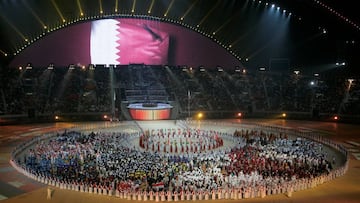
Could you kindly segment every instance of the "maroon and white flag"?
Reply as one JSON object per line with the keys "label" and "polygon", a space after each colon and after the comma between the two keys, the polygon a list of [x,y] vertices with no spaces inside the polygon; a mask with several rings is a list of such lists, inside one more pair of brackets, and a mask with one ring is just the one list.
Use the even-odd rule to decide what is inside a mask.
{"label": "maroon and white flag", "polygon": [[107,19],[101,20],[93,21],[91,25],[90,50],[91,60],[91,64],[106,64],[104,65],[113,64],[145,64],[162,65],[168,63],[169,34],[147,24],[142,22],[134,23],[130,23],[121,19]]}

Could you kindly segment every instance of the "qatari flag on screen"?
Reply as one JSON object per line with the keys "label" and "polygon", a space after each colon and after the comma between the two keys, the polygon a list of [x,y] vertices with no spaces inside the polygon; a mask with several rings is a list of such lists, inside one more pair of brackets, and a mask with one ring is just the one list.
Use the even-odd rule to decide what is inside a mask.
{"label": "qatari flag on screen", "polygon": [[91,25],[90,50],[92,64],[139,64],[141,63],[155,65],[160,65],[167,64],[168,60],[169,37],[168,33],[163,32],[144,23],[131,24],[122,22],[120,19],[107,19],[105,20],[101,20],[93,21]]}

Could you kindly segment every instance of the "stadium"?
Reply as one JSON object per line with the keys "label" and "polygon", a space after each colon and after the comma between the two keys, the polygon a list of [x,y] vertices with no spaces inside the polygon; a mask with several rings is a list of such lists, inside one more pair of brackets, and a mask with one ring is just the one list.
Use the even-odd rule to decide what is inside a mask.
{"label": "stadium", "polygon": [[159,201],[330,202],[357,202],[359,198],[360,141],[358,137],[360,116],[358,58],[360,25],[355,11],[350,4],[312,0],[297,1],[221,0],[108,0],[1,1],[0,24],[1,28],[0,63],[1,91],[0,114],[0,201],[7,202],[51,201],[56,202],[84,201],[88,202]]}

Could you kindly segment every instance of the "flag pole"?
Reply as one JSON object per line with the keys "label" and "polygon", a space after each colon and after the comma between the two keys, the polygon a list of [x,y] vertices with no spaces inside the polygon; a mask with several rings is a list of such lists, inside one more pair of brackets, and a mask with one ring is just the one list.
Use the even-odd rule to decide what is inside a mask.
{"label": "flag pole", "polygon": [[188,119],[190,119],[190,101],[191,97],[190,90],[188,90]]}

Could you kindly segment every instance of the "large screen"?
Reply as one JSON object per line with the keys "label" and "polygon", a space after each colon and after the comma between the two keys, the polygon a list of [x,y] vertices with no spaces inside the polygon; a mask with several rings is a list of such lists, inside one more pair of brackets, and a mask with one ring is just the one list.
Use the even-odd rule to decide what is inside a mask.
{"label": "large screen", "polygon": [[116,19],[104,19],[75,24],[50,33],[38,40],[15,57],[10,65],[14,67],[21,66],[31,63],[35,66],[46,66],[52,62],[55,66],[67,66],[70,64],[88,65],[89,64],[103,64],[126,65],[130,64],[165,65],[207,66],[214,67],[218,66],[231,67],[241,65],[239,61],[225,49],[211,39],[188,28],[175,24],[147,19],[129,18],[120,18]]}
{"label": "large screen", "polygon": [[140,63],[146,64],[159,65],[168,63],[169,34],[147,23],[139,21],[140,22],[122,22],[118,19],[107,19],[105,20],[99,20],[91,22],[90,52],[91,60],[91,64],[142,64]]}

